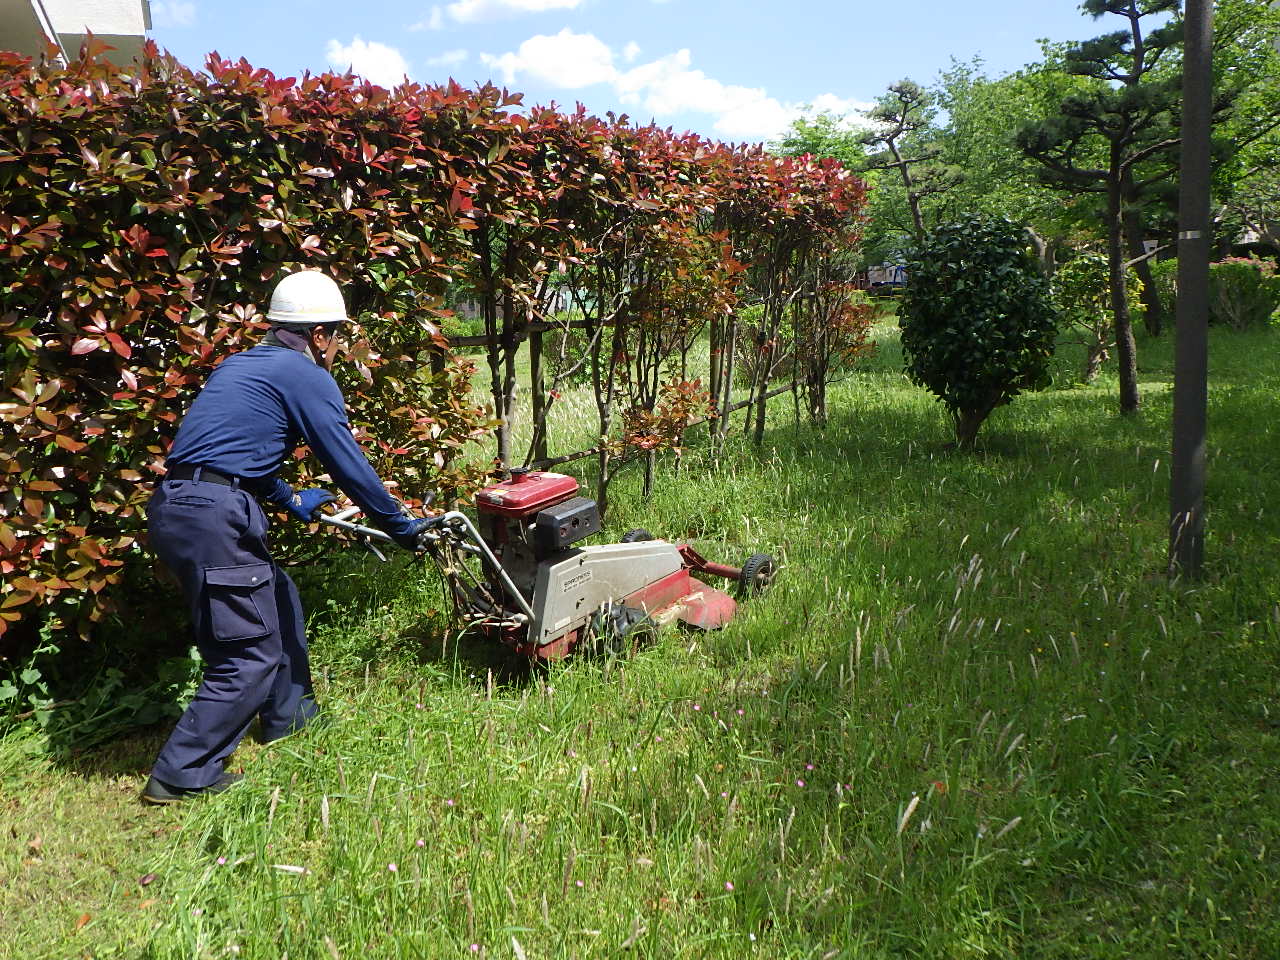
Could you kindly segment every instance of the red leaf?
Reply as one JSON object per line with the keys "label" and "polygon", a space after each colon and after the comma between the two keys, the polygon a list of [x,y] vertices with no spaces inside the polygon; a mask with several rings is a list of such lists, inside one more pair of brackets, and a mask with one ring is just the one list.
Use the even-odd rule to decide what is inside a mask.
{"label": "red leaf", "polygon": [[54,441],[56,445],[70,452],[75,453],[85,449],[86,444],[61,434],[54,437]]}
{"label": "red leaf", "polygon": [[90,338],[81,338],[74,343],[71,349],[71,355],[82,355],[97,350],[101,345],[100,341]]}
{"label": "red leaf", "polygon": [[127,359],[131,357],[132,353],[131,347],[119,335],[114,332],[107,332],[106,338],[114,351],[122,357]]}

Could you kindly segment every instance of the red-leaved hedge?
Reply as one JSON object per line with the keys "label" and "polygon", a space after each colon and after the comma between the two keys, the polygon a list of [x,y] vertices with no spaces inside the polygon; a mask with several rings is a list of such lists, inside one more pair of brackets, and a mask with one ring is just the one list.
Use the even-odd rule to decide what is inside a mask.
{"label": "red-leaved hedge", "polygon": [[[866,185],[831,161],[773,157],[758,148],[729,147],[691,135],[543,108],[517,113],[519,97],[493,87],[403,85],[392,92],[345,74],[285,78],[213,55],[198,73],[149,48],[127,71],[110,65],[92,42],[80,60],[62,69],[0,52],[0,493],[0,636],[38,625],[87,635],[112,606],[127,564],[143,561],[141,512],[181,413],[213,365],[255,338],[270,290],[281,274],[301,266],[321,267],[343,282],[357,323],[341,376],[358,432],[381,474],[411,500],[432,489],[462,490],[477,478],[461,466],[460,447],[486,436],[492,422],[470,401],[469,367],[451,355],[434,321],[449,285],[479,302],[488,332],[501,457],[506,462],[517,349],[547,311],[548,292],[567,283],[611,333],[596,338],[592,362],[603,437],[610,433],[614,407],[647,425],[679,419],[661,397],[697,395],[696,384],[659,384],[655,375],[709,323],[713,353],[710,403],[727,405],[737,304],[766,304],[765,357],[837,355],[865,333],[865,318],[814,303],[844,296],[834,264],[858,243]],[[770,360],[753,389],[761,427]],[[842,316],[848,333],[831,340],[829,319]],[[534,419],[544,417],[551,398],[538,393]],[[284,527],[284,547],[302,534]]]}
{"label": "red-leaved hedge", "polygon": [[109,589],[137,549],[144,503],[182,411],[212,366],[261,330],[254,319],[281,273],[302,266],[322,267],[345,283],[350,310],[361,318],[352,352],[370,375],[346,384],[355,422],[372,439],[364,447],[409,496],[465,481],[452,464],[457,447],[484,434],[488,421],[468,400],[466,372],[451,362],[432,377],[430,356],[447,346],[421,304],[464,259],[470,177],[493,174],[513,124],[502,110],[512,99],[497,89],[403,87],[394,94],[347,76],[325,75],[296,81],[212,57],[205,75],[152,52],[129,76],[92,55],[65,69],[37,67],[11,54],[0,54],[0,339],[5,360],[0,392],[0,633],[40,606],[82,634],[112,606]]}

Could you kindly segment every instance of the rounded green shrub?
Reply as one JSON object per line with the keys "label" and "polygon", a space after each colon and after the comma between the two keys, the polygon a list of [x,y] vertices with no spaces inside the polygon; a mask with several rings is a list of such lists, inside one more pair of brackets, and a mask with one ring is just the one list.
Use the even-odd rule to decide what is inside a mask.
{"label": "rounded green shrub", "polygon": [[1280,277],[1276,277],[1276,265],[1274,261],[1251,258],[1229,258],[1210,265],[1209,294],[1209,323],[1240,331],[1268,326],[1280,305]]}
{"label": "rounded green shrub", "polygon": [[971,447],[982,423],[996,407],[1008,403],[1022,391],[1040,389],[1049,384],[1048,365],[1053,352],[1058,318],[1050,296],[1049,285],[1039,271],[1020,227],[1002,218],[976,217],[932,230],[906,257],[907,284],[898,310],[905,369],[911,380],[931,391],[944,404],[954,421],[958,447]]}

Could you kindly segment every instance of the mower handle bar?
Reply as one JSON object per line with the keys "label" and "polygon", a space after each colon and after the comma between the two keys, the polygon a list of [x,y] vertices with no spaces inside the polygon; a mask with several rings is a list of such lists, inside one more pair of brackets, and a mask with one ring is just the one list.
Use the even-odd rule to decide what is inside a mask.
{"label": "mower handle bar", "polygon": [[[515,601],[524,616],[531,622],[535,619],[533,611],[467,515],[458,511],[449,511],[439,516],[430,518],[420,535],[422,541],[442,539],[444,529],[461,527],[465,537],[459,537],[458,547],[483,558],[495,573],[508,596]],[[334,514],[318,514],[316,518],[322,522],[354,534],[359,538],[370,541],[392,542],[392,537],[380,530],[351,522],[350,518],[359,512],[359,507],[351,507]],[[371,549],[376,549],[369,543]]]}

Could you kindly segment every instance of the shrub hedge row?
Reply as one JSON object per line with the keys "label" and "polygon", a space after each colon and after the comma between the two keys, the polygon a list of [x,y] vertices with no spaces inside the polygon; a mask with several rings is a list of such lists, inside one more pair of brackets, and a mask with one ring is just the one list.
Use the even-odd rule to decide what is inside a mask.
{"label": "shrub hedge row", "polygon": [[[113,67],[91,43],[80,60],[63,69],[0,52],[0,516],[0,634],[7,646],[41,631],[76,630],[83,638],[120,600],[113,587],[141,563],[141,512],[181,412],[211,367],[262,328],[258,314],[280,274],[303,265],[323,268],[344,282],[356,325],[345,387],[357,430],[380,471],[397,479],[407,500],[439,487],[461,488],[476,479],[458,466],[457,449],[486,435],[493,423],[469,399],[469,365],[451,354],[437,324],[448,283],[500,297],[503,311],[530,319],[549,275],[589,263],[599,245],[574,220],[590,209],[596,225],[626,222],[633,237],[647,223],[666,239],[679,230],[706,235],[729,209],[737,238],[793,214],[792,195],[830,211],[812,222],[857,221],[866,198],[861,184],[827,162],[787,161],[685,135],[544,109],[518,113],[519,96],[493,87],[403,85],[391,92],[346,74],[286,78],[212,55],[199,73],[149,48],[129,72]],[[645,256],[677,255],[688,245],[668,242],[644,247]],[[772,194],[764,205],[749,196],[763,178]],[[718,282],[731,286],[744,271],[727,270]],[[291,480],[307,482],[305,463]]]}

